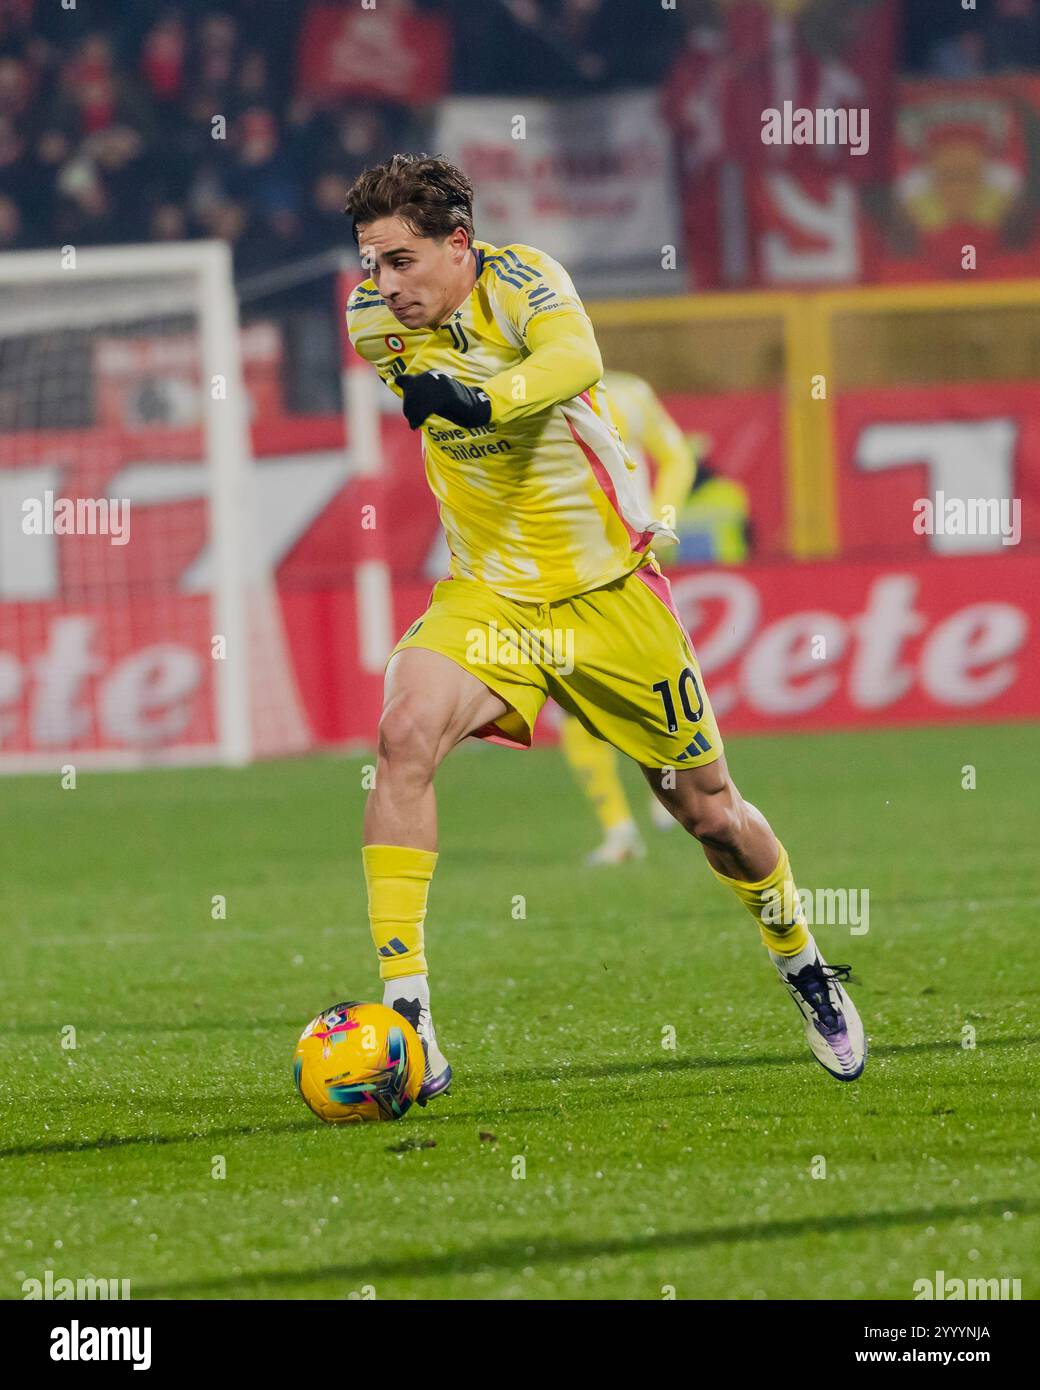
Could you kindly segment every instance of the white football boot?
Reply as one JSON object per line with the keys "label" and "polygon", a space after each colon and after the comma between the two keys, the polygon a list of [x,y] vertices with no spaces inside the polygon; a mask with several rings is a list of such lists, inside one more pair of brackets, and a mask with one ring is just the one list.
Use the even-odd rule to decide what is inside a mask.
{"label": "white football boot", "polygon": [[667,808],[653,795],[650,800],[650,815],[652,824],[655,830],[664,832],[673,829],[678,823]]}
{"label": "white football boot", "polygon": [[600,846],[585,857],[585,865],[594,867],[615,865],[629,860],[645,858],[646,848],[634,821],[628,820],[611,827]]}
{"label": "white football boot", "polygon": [[807,1041],[818,1062],[833,1076],[842,1081],[851,1081],[859,1077],[865,1066],[867,1047],[862,1022],[850,997],[840,982],[849,979],[852,967],[848,965],[829,966],[823,960],[811,936],[809,945],[794,957],[784,957],[773,951],[769,953],[782,980],[804,1019]]}
{"label": "white football boot", "polygon": [[430,1099],[447,1091],[452,1081],[452,1069],[438,1046],[430,1009],[428,977],[424,975],[412,975],[385,981],[383,1004],[400,1014],[414,1027],[422,1042],[426,1061],[424,1079],[417,1098],[419,1104],[425,1106]]}

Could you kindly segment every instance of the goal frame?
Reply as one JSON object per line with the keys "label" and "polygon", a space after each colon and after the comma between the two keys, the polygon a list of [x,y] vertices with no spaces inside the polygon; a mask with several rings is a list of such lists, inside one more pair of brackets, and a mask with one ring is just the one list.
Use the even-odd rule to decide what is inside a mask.
{"label": "goal frame", "polygon": [[[251,504],[251,451],[231,251],[224,241],[204,240],[154,245],[60,247],[49,250],[0,254],[0,285],[28,286],[59,282],[70,275],[100,281],[159,275],[196,275],[202,426],[206,467],[211,470],[207,522],[214,563],[214,587],[210,590],[215,634],[225,637],[225,657],[214,661],[215,743],[175,751],[79,750],[73,755],[76,766],[106,768],[223,763],[234,767],[249,763],[253,755],[249,675],[249,642],[246,599],[247,572],[243,522]],[[0,774],[54,770],[61,750],[55,753],[0,754]],[[222,397],[214,393],[213,382],[223,376],[227,387]],[[70,267],[63,263],[71,252],[75,259]]]}

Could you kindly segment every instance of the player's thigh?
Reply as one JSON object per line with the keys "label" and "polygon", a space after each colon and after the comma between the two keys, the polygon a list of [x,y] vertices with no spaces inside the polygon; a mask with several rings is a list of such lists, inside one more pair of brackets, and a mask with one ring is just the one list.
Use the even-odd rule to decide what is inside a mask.
{"label": "player's thigh", "polygon": [[569,713],[577,714],[588,728],[644,767],[687,769],[713,764],[722,757],[723,745],[693,647],[671,601],[668,581],[648,568],[557,607],[553,620],[573,625],[573,670],[551,672],[550,691]]}
{"label": "player's thigh", "polygon": [[449,657],[425,648],[408,648],[394,652],[388,663],[384,681],[384,702],[380,725],[380,750],[392,755],[394,751],[420,753],[436,765],[457,743],[477,729],[502,717],[508,708],[504,701],[477,678]]}

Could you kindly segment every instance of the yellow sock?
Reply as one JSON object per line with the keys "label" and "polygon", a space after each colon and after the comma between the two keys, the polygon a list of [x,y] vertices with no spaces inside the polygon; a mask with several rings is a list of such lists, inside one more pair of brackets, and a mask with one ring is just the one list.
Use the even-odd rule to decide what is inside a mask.
{"label": "yellow sock", "polygon": [[367,887],[370,928],[378,956],[381,979],[387,980],[414,974],[426,974],[428,969],[424,951],[424,924],[429,886],[438,856],[436,852],[406,847],[382,845],[367,845],[361,850]]}
{"label": "yellow sock", "polygon": [[798,898],[786,850],[780,844],[780,855],[776,867],[768,877],[758,882],[748,882],[730,878],[713,869],[717,879],[732,889],[757,920],[763,944],[771,950],[783,955],[794,955],[808,946],[809,935],[805,916]]}
{"label": "yellow sock", "polygon": [[561,749],[579,784],[591,803],[604,831],[609,831],[615,826],[632,820],[631,811],[617,771],[616,751],[608,744],[589,732],[575,716],[567,716],[562,723],[560,731]]}

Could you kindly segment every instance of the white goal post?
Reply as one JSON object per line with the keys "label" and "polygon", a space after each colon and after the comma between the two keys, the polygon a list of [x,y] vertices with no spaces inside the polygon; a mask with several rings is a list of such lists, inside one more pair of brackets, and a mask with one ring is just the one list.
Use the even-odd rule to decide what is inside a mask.
{"label": "white goal post", "polygon": [[262,572],[255,534],[253,465],[230,252],[224,242],[165,244],[0,254],[0,771],[51,770],[63,765],[128,767],[171,763],[245,763],[259,754],[298,751],[310,741],[287,650],[272,574]]}

